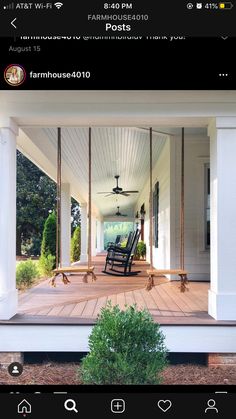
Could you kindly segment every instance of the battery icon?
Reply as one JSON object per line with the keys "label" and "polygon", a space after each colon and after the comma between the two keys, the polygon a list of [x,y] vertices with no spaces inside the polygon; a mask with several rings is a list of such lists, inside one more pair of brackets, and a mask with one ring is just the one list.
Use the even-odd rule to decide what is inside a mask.
{"label": "battery icon", "polygon": [[222,3],[219,3],[219,9],[224,10],[230,10],[234,7],[233,6],[232,2],[226,2]]}

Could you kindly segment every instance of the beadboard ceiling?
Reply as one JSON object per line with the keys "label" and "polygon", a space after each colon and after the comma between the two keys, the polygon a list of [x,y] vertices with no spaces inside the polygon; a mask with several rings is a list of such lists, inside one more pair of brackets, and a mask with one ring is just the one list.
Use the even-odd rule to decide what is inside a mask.
{"label": "beadboard ceiling", "polygon": [[[139,128],[103,127],[100,128],[92,128],[92,195],[93,205],[102,216],[106,217],[116,212],[116,208],[119,204],[121,212],[133,218],[135,202],[138,198],[138,194],[132,194],[128,197],[117,195],[107,197],[96,193],[100,191],[110,191],[116,186],[115,175],[120,175],[119,186],[126,190],[137,190],[141,192],[149,176],[149,131]],[[88,128],[62,128],[62,176],[63,182],[69,182],[72,186],[72,193],[74,197],[86,203],[88,192]],[[31,147],[25,145],[25,154],[29,157],[55,180],[56,168],[57,128],[25,128],[24,132],[35,147]],[[166,135],[153,133],[153,162],[157,161],[167,137]],[[20,148],[24,153],[24,140]]]}

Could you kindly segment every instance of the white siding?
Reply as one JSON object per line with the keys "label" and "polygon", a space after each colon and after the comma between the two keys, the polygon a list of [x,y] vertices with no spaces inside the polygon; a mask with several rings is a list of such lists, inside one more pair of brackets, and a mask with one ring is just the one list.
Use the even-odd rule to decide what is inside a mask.
{"label": "white siding", "polygon": [[[204,166],[209,160],[209,139],[206,137],[190,137],[186,136],[185,145],[185,230],[185,267],[189,272],[189,278],[195,280],[210,280],[210,251],[205,249],[204,242],[204,194],[205,190],[204,173]],[[173,265],[179,266],[180,232],[180,225],[179,221],[180,217],[180,183],[181,140],[175,137],[173,144],[174,149],[172,150],[175,157],[172,161],[172,180],[175,184],[171,186],[175,191],[174,199],[175,207],[174,218],[171,229],[174,237],[175,250],[172,254]]]}
{"label": "white siding", "polygon": [[[157,248],[153,247],[153,258],[154,266],[160,268],[170,268],[170,139],[167,139],[157,162],[153,162],[153,189],[155,186],[156,182],[159,182],[159,247]],[[149,260],[150,249],[149,246],[149,181],[148,181],[139,197],[138,203],[136,209],[140,210],[141,206],[144,202],[146,211],[144,233],[144,240],[147,245],[147,259]]]}
{"label": "white siding", "polygon": [[[194,280],[210,280],[210,257],[209,250],[205,250],[204,245],[204,194],[205,190],[204,181],[204,166],[209,160],[209,141],[208,137],[198,136],[186,136],[185,147],[185,267],[189,272],[189,279]],[[153,189],[156,182],[159,181],[159,246],[156,250],[153,246],[154,268],[178,268],[180,265],[180,224],[179,220],[180,216],[180,153],[181,141],[180,137],[172,137],[166,141],[161,153],[157,162],[153,162]],[[147,260],[149,260],[149,182],[147,182],[139,197],[136,210],[140,210],[141,206],[144,202],[146,211],[145,220],[144,239],[147,245]]]}

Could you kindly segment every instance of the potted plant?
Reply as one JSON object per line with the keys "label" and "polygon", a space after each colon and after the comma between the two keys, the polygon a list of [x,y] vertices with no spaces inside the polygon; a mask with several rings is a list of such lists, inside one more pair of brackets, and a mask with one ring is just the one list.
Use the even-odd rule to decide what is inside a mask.
{"label": "potted plant", "polygon": [[146,258],[146,245],[144,241],[139,241],[139,242],[136,249],[135,256],[134,258],[137,260],[141,260],[139,259],[145,260]]}

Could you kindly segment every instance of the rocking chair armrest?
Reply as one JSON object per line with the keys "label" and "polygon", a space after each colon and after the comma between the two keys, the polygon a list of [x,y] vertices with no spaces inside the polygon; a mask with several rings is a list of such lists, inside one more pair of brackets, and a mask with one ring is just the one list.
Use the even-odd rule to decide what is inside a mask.
{"label": "rocking chair armrest", "polygon": [[112,242],[108,242],[108,246],[107,249],[111,247],[119,247],[119,243]]}
{"label": "rocking chair armrest", "polygon": [[107,251],[110,252],[110,251],[115,252],[123,253],[127,253],[127,250],[124,248],[122,248],[118,246],[112,246],[108,248]]}

